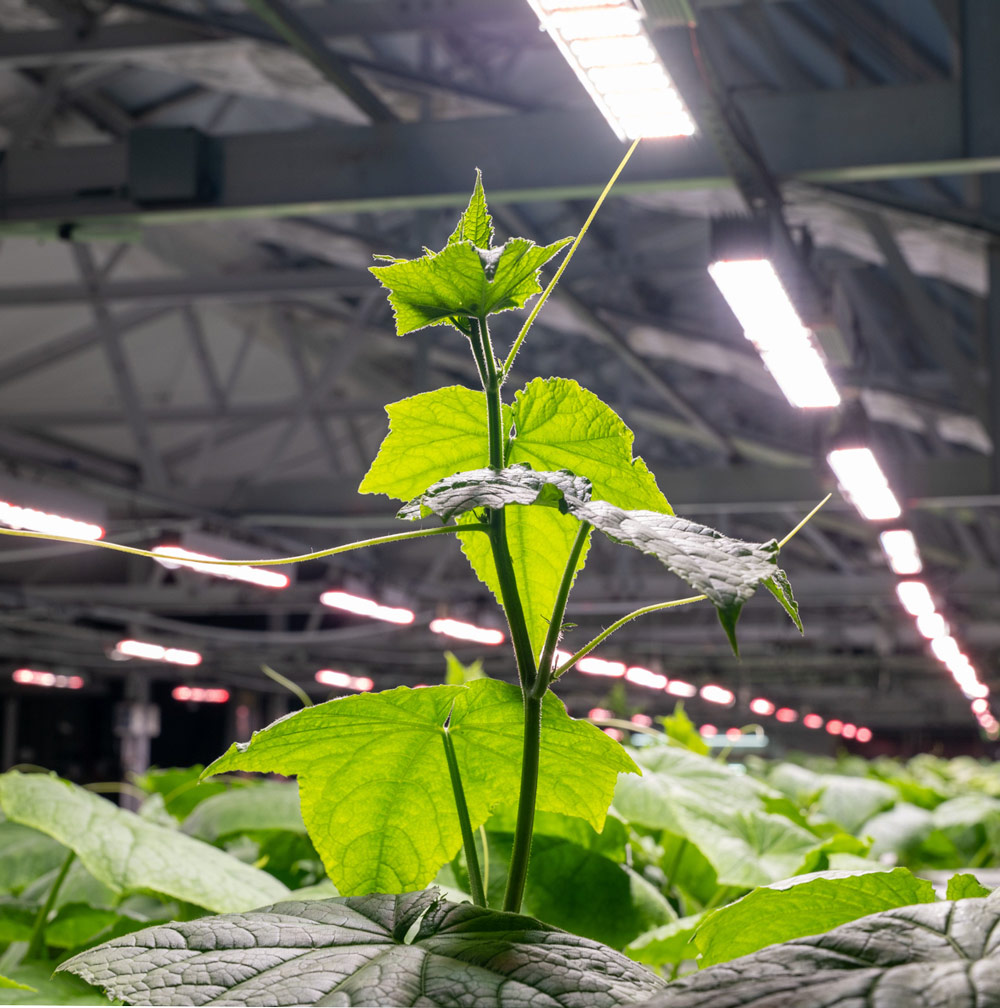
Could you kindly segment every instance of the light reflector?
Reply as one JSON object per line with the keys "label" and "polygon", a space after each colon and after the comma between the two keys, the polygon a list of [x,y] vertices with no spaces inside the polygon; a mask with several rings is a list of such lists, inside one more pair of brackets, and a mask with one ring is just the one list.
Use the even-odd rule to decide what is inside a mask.
{"label": "light reflector", "polygon": [[170,569],[183,567],[216,577],[231,580],[237,580],[267,588],[280,589],[287,587],[290,581],[287,575],[271,570],[244,565],[219,565],[209,562],[221,558],[191,551],[179,546],[169,545],[160,545],[152,551],[158,555],[158,562]]}
{"label": "light reflector", "polygon": [[899,575],[908,576],[920,573],[922,569],[922,563],[916,541],[912,533],[905,529],[897,529],[882,532],[879,537],[883,549],[893,572]]}
{"label": "light reflector", "polygon": [[929,616],[935,612],[934,602],[925,583],[918,581],[902,581],[896,587],[896,593],[905,610],[913,616]]}
{"label": "light reflector", "polygon": [[875,521],[894,519],[900,516],[901,508],[889,485],[886,477],[870,449],[865,447],[838,449],[830,452],[827,457],[830,465],[846,495],[865,519]]}
{"label": "light reflector", "polygon": [[198,652],[182,649],[164,647],[158,644],[130,639],[119,640],[112,654],[113,658],[137,658],[186,666],[196,666],[200,664],[203,656]]}
{"label": "light reflector", "polygon": [[404,625],[412,623],[415,617],[414,613],[408,609],[385,606],[369,599],[357,596],[338,590],[331,590],[321,594],[320,602],[329,607],[396,624]]}
{"label": "light reflector", "polygon": [[375,687],[371,678],[354,676],[339,671],[328,669],[316,671],[314,677],[317,682],[332,687],[349,689],[359,692],[369,692]]}
{"label": "light reflector", "polygon": [[502,644],[505,638],[503,632],[497,629],[486,628],[448,618],[439,618],[431,621],[428,628],[433,632],[458,639],[467,640],[482,644],[493,645]]}
{"label": "light reflector", "polygon": [[53,688],[80,689],[84,684],[83,678],[77,675],[69,675],[55,674],[51,672],[23,668],[19,668],[12,673],[12,678],[14,682],[24,685],[30,685]]}
{"label": "light reflector", "polygon": [[709,273],[740,323],[747,339],[753,343],[763,362],[791,404],[801,408],[827,408],[839,405],[840,397],[812,340],[810,331],[803,325],[771,262],[767,259],[718,260],[708,267]]}

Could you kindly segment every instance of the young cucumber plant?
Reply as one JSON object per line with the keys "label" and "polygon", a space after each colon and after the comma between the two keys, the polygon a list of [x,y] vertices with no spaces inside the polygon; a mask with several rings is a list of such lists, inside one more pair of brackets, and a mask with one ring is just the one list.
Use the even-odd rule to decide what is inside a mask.
{"label": "young cucumber plant", "polygon": [[[449,326],[471,351],[483,389],[449,386],[388,405],[390,430],[359,490],[402,500],[400,519],[440,518],[443,526],[323,551],[326,555],[365,545],[435,534],[455,534],[476,575],[496,594],[509,628],[518,685],[490,679],[345,697],[295,712],[231,748],[204,772],[256,771],[297,776],[304,823],[341,897],[326,901],[282,903],[255,913],[204,918],[173,927],[169,940],[156,927],[82,953],[63,966],[131,1003],[163,1002],[165,984],[179,1003],[199,1003],[224,994],[228,1004],[258,1003],[281,992],[279,1003],[424,1003],[437,1003],[434,993],[464,985],[470,1005],[486,998],[518,1006],[540,991],[560,1005],[586,992],[589,1006],[644,999],[663,986],[656,976],[612,950],[520,916],[536,809],[580,818],[601,830],[619,774],[639,771],[623,748],[591,724],[570,718],[551,687],[572,664],[632,617],[688,602],[710,599],[733,647],[740,607],[763,584],[801,628],[789,583],[777,565],[779,543],[747,543],[675,516],[643,460],[632,457],[632,433],[610,407],[570,378],[535,378],[505,402],[504,384],[541,299],[503,360],[496,353],[488,326],[492,314],[520,308],[542,291],[538,274],[571,240],[540,246],[520,236],[494,246],[492,222],[478,174],[472,198],[444,248],[412,260],[382,258],[372,272],[387,290],[400,337],[430,326]],[[595,529],[616,542],[650,554],[700,594],[632,612],[560,664],[555,661],[567,602]],[[475,832],[500,804],[517,807],[503,908],[488,909]],[[426,886],[463,849],[474,906],[448,903]]]}

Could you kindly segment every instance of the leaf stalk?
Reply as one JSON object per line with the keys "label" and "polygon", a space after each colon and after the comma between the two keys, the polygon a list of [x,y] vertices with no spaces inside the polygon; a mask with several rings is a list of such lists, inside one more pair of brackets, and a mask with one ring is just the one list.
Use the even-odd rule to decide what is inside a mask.
{"label": "leaf stalk", "polygon": [[443,730],[442,736],[464,848],[469,879],[470,893],[475,904],[486,908],[487,903],[477,851],[456,754],[447,725]]}

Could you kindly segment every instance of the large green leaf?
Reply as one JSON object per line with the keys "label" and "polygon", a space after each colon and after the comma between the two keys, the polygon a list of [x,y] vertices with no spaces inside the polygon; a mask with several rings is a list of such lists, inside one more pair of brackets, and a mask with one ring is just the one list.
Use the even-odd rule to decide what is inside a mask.
{"label": "large green leaf", "polygon": [[990,896],[991,890],[980,883],[973,874],[959,873],[947,880],[946,899],[952,900]]}
{"label": "large green leaf", "polygon": [[871,856],[876,858],[888,854],[902,856],[915,849],[924,841],[934,828],[933,815],[926,810],[906,803],[899,803],[894,807],[873,817],[860,828],[859,834],[872,839]]}
{"label": "large green leaf", "polygon": [[66,858],[66,849],[56,841],[38,831],[14,822],[3,820],[0,824],[0,893],[17,894],[37,878],[49,871],[57,869]]}
{"label": "large green leaf", "polygon": [[821,791],[815,810],[822,816],[851,833],[857,832],[864,823],[878,813],[894,805],[898,798],[896,791],[888,784],[875,780],[837,775],[823,775],[820,779]]}
{"label": "large green leaf", "polygon": [[188,767],[152,768],[143,773],[134,776],[133,783],[152,796],[158,795],[162,796],[166,812],[178,819],[184,819],[196,805],[214,795],[241,786],[242,782],[201,781],[200,776],[204,768],[200,763]]}
{"label": "large green leaf", "polygon": [[445,324],[453,317],[477,317],[523,307],[528,299],[542,290],[538,275],[539,270],[573,239],[565,238],[546,246],[538,246],[525,238],[512,238],[498,248],[482,249],[467,240],[452,242],[439,252],[430,252],[417,259],[395,261],[388,265],[371,267],[370,271],[389,292],[388,298],[394,313],[397,334],[401,336],[429,326]]}
{"label": "large green leaf", "polygon": [[864,872],[822,872],[789,879],[756,889],[737,901],[709,914],[697,931],[696,942],[702,954],[701,965],[708,966],[734,959],[769,945],[827,931],[837,926],[883,910],[937,901],[931,882],[916,878],[904,867],[892,870]]}
{"label": "large green leaf", "polygon": [[65,1005],[99,1005],[108,1006],[108,998],[77,977],[66,973],[53,974],[54,964],[48,961],[24,961],[16,966],[6,968],[10,979],[19,985],[16,989],[7,989],[5,984],[0,999],[4,1005],[40,1005],[44,1006]]}
{"label": "large green leaf", "polygon": [[8,772],[0,776],[0,805],[8,818],[41,831],[73,850],[88,871],[101,882],[120,893],[138,890],[151,890],[218,912],[245,909],[287,894],[287,888],[272,877],[204,843],[170,829],[146,821],[92,793],[53,776]]}
{"label": "large green leaf", "polygon": [[625,953],[635,961],[654,967],[660,967],[666,964],[675,964],[687,959],[693,959],[697,954],[697,950],[692,941],[703,916],[699,914],[681,918],[653,929],[639,936],[626,947]]}
{"label": "large green leaf", "polygon": [[822,934],[772,946],[724,964],[714,966],[670,984],[664,992],[634,1006],[644,1008],[926,1008],[995,1008],[1000,1004],[1000,903],[991,898],[908,906],[864,917]]}
{"label": "large green leaf", "polygon": [[199,804],[183,823],[183,831],[210,843],[230,834],[267,830],[283,830],[304,834],[305,828],[299,808],[298,790],[295,784],[266,781],[251,787],[236,789],[211,797]]}
{"label": "large green leaf", "polygon": [[[403,891],[427,884],[462,845],[453,799],[443,741],[446,721],[456,753],[473,828],[484,822],[497,804],[515,802],[519,791],[523,717],[520,690],[508,684],[484,678],[465,685],[409,688],[345,697],[299,711],[254,734],[250,742],[234,746],[207,769],[209,773],[242,770],[298,775],[303,819],[332,880],[344,894]],[[636,770],[625,751],[591,724],[570,718],[558,698],[549,693],[544,700],[538,799],[539,809],[579,816],[599,829],[603,823],[618,773]]]}
{"label": "large green leaf", "polygon": [[658,977],[609,948],[526,917],[442,900],[431,891],[401,895],[282,903],[250,913],[151,928],[78,955],[62,965],[129,1004],[338,1005],[431,1006],[517,1008],[610,1008],[647,997],[664,987]]}

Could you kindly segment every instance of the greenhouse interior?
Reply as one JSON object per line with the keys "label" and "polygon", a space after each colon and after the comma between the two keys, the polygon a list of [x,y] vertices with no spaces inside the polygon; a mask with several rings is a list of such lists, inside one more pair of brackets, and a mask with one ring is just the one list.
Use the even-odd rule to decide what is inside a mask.
{"label": "greenhouse interior", "polygon": [[453,1008],[1000,1008],[1000,666],[1000,2],[996,0],[0,0],[0,1004],[439,1006]]}

